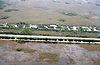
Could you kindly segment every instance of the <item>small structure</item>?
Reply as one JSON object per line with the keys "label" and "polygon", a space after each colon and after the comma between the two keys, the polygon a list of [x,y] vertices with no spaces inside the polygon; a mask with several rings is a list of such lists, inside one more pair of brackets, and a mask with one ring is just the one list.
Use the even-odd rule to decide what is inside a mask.
{"label": "small structure", "polygon": [[43,26],[47,29],[48,29],[48,26]]}
{"label": "small structure", "polygon": [[70,30],[77,31],[78,31],[79,26],[78,28],[78,26],[74,26],[70,27],[73,29]]}
{"label": "small structure", "polygon": [[0,27],[8,27],[7,24],[8,23],[2,23],[1,22]]}
{"label": "small structure", "polygon": [[14,25],[15,28],[18,28],[18,25]]}
{"label": "small structure", "polygon": [[51,25],[49,26],[54,28],[52,29],[57,29],[57,25]]}
{"label": "small structure", "polygon": [[84,30],[82,31],[92,31],[89,27],[85,26],[80,27]]}
{"label": "small structure", "polygon": [[70,29],[69,26],[65,27],[69,30],[68,31],[72,30]]}
{"label": "small structure", "polygon": [[100,30],[97,30],[97,27],[95,27],[94,26],[93,31],[98,32],[100,32]]}
{"label": "small structure", "polygon": [[39,26],[35,25],[30,24],[30,28],[33,28],[37,29],[38,27]]}

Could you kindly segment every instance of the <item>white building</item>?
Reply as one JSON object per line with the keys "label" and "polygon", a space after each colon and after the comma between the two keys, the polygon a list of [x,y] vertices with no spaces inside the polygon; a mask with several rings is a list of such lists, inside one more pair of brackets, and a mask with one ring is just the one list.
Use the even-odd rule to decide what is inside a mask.
{"label": "white building", "polygon": [[80,27],[85,31],[92,31],[89,27],[85,26]]}
{"label": "white building", "polygon": [[52,28],[57,29],[58,26],[56,25],[50,25],[50,27],[54,27]]}
{"label": "white building", "polygon": [[39,26],[35,25],[30,24],[30,28],[33,28],[37,29],[38,27]]}

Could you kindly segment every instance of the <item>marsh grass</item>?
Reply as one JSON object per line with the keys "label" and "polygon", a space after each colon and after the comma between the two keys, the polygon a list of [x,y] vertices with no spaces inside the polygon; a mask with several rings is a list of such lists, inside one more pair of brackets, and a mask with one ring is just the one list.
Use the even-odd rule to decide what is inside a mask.
{"label": "marsh grass", "polygon": [[89,51],[100,51],[100,45],[92,45],[86,44],[82,44],[79,46]]}
{"label": "marsh grass", "polygon": [[42,61],[46,61],[51,63],[52,62],[57,62],[59,58],[59,55],[55,53],[49,53],[43,52],[45,53],[42,53],[39,55],[39,59]]}
{"label": "marsh grass", "polygon": [[19,47],[15,49],[17,50],[15,51],[22,52],[29,53],[33,53],[37,50],[29,48],[23,48]]}

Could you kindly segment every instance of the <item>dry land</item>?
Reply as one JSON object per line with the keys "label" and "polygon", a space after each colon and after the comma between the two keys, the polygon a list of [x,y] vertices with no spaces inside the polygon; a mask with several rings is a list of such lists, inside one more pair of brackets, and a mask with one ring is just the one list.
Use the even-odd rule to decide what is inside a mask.
{"label": "dry land", "polygon": [[24,43],[19,43],[12,41],[0,41],[0,65],[99,65],[100,63],[100,45],[92,45],[86,44],[88,45],[80,44],[82,45],[78,44],[51,44],[45,43],[47,44],[43,43],[30,42]]}
{"label": "dry land", "polygon": [[[1,5],[5,8],[0,9],[0,17],[2,16],[6,16],[10,17],[6,19],[1,19],[0,22],[6,22],[10,23],[23,22],[37,24],[60,24],[75,25],[95,25],[99,26],[100,24],[99,22],[100,18],[100,14],[99,16],[100,11],[100,7],[96,4],[99,4],[99,1],[93,0],[84,3],[83,0],[77,1],[76,2],[73,0],[74,1],[66,0],[62,0],[58,2],[54,2],[53,0],[26,0],[25,1],[19,0],[12,0],[8,1],[2,0],[4,2],[2,3],[1,0],[0,1],[2,4]],[[6,5],[8,6],[4,7],[5,3],[7,3]]]}

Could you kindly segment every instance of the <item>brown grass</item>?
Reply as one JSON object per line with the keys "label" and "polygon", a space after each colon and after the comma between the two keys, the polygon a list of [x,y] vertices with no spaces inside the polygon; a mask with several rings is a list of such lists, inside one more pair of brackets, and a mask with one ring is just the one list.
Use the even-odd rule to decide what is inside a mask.
{"label": "brown grass", "polygon": [[35,49],[27,48],[16,48],[16,51],[20,51],[18,52],[22,51],[26,53],[32,53],[36,51]]}
{"label": "brown grass", "polygon": [[13,44],[18,42],[6,40],[0,40],[0,44],[4,43],[2,44],[7,43],[13,43]]}
{"label": "brown grass", "polygon": [[41,53],[39,56],[39,59],[42,61],[46,61],[50,63],[52,62],[56,62],[60,59],[59,58],[58,54],[54,53],[48,53],[44,52],[45,53]]}
{"label": "brown grass", "polygon": [[89,51],[100,51],[100,45],[92,45],[86,44],[82,44],[79,46]]}
{"label": "brown grass", "polygon": [[67,62],[69,64],[67,65],[71,65],[77,63],[73,60],[75,59],[72,59],[70,56]]}

